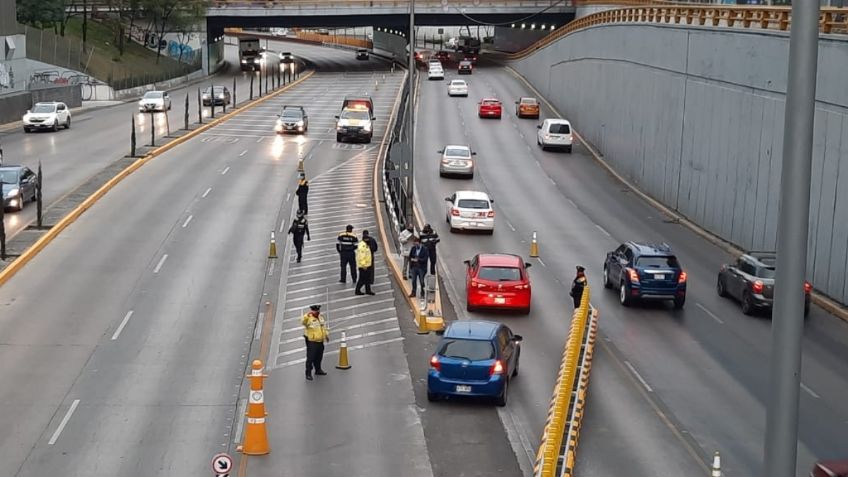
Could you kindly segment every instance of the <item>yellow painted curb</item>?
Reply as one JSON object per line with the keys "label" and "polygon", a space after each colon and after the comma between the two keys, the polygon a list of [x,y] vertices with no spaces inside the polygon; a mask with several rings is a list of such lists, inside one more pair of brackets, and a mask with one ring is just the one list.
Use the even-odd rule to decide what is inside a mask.
{"label": "yellow painted curb", "polygon": [[190,132],[152,151],[143,157],[135,161],[109,180],[71,211],[4,269],[0,273],[0,287],[4,284],[29,262],[66,228],[75,221],[88,209],[109,191],[129,175],[148,162],[158,156],[228,119],[233,115],[240,113],[266,101],[299,84],[312,76],[315,71],[309,71],[300,78],[272,93],[257,99],[205,124]]}
{"label": "yellow painted curb", "polygon": [[[579,141],[602,167],[653,207],[671,217],[701,237],[732,255],[740,255],[746,253],[746,251],[701,227],[678,212],[668,207],[641,190],[610,166],[602,157],[599,152],[580,135],[572,125],[572,130]],[[812,302],[844,321],[848,321],[848,308],[834,300],[814,290],[811,294]],[[504,67],[526,85],[560,117],[565,117],[537,90],[521,75],[510,66]]]}

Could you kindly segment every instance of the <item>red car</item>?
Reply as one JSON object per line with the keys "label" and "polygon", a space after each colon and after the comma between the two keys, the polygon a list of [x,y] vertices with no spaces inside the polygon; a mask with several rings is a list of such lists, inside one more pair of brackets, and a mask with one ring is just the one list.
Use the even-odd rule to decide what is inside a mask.
{"label": "red car", "polygon": [[464,261],[467,267],[466,280],[467,310],[474,311],[479,308],[501,308],[517,310],[524,314],[528,314],[530,310],[531,298],[531,288],[529,276],[527,270],[531,265],[518,256],[509,254],[478,254],[473,259]]}
{"label": "red car", "polygon": [[502,104],[500,100],[491,98],[486,98],[481,100],[479,104],[478,115],[481,118],[492,118],[501,119],[502,113]]}
{"label": "red car", "polygon": [[817,463],[811,472],[809,477],[844,477],[848,476],[848,461],[826,461]]}

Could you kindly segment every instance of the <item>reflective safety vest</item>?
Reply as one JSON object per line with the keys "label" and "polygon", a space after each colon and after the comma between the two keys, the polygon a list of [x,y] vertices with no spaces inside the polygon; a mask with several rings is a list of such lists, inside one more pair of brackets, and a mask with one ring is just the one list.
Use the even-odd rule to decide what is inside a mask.
{"label": "reflective safety vest", "polygon": [[319,312],[318,316],[314,316],[311,312],[304,315],[302,319],[302,324],[305,328],[304,335],[309,341],[316,342],[322,342],[330,335],[326,325],[324,317]]}
{"label": "reflective safety vest", "polygon": [[357,246],[356,253],[357,268],[369,268],[372,264],[372,253],[369,245],[365,240],[361,240]]}

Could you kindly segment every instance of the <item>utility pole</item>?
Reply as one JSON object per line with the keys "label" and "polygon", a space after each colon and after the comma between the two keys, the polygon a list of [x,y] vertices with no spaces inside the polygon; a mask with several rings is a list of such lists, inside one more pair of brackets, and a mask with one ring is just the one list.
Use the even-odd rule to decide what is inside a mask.
{"label": "utility pole", "polygon": [[414,93],[416,66],[415,61],[415,22],[414,18],[415,6],[415,0],[410,0],[409,32],[408,43],[409,47],[408,68],[408,77],[407,122],[408,129],[407,136],[409,148],[409,175],[407,196],[408,210],[409,215],[406,219],[406,223],[414,223],[414,156],[415,149],[414,144],[415,133],[414,112]]}
{"label": "utility pole", "polygon": [[777,263],[770,360],[770,370],[763,473],[764,477],[792,477],[796,476],[799,402],[804,306],[804,284],[807,254],[813,137],[819,32],[819,1],[794,1],[792,5],[787,91],[785,103],[785,116],[777,249]]}

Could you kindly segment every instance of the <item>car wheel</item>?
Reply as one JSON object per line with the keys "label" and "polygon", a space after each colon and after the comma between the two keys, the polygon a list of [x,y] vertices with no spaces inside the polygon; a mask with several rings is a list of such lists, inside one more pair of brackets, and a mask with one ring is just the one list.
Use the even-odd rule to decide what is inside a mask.
{"label": "car wheel", "polygon": [[721,277],[720,275],[717,280],[716,290],[718,295],[721,297],[727,297],[728,295],[727,291],[726,290],[724,282]]}
{"label": "car wheel", "polygon": [[486,233],[489,235],[493,235],[494,233],[494,229],[491,229],[486,231]]}
{"label": "car wheel", "polygon": [[746,291],[743,295],[741,302],[741,310],[744,314],[749,316],[753,314],[755,310],[754,304],[749,292]]}
{"label": "car wheel", "polygon": [[497,397],[495,402],[497,406],[502,407],[506,406],[508,398],[509,379],[507,377],[504,382],[502,393]]}
{"label": "car wheel", "polygon": [[685,295],[681,296],[679,296],[674,298],[674,308],[679,310],[683,308],[685,303]]}
{"label": "car wheel", "polygon": [[52,130],[53,132],[57,132],[59,128],[58,124],[58,120],[55,120],[52,126]]}
{"label": "car wheel", "polygon": [[627,288],[625,283],[621,281],[620,288],[620,294],[619,298],[621,305],[627,307],[632,304],[632,300],[627,292]]}
{"label": "car wheel", "polygon": [[515,362],[515,366],[511,375],[513,377],[514,377],[518,376],[519,372],[520,356],[520,347],[517,353]]}
{"label": "car wheel", "polygon": [[343,139],[341,135],[337,134],[336,139],[336,141],[340,143],[343,142]]}
{"label": "car wheel", "polygon": [[427,391],[427,399],[429,402],[433,402],[438,400],[438,394]]}
{"label": "car wheel", "polygon": [[565,152],[570,154],[572,151],[572,146],[570,145],[568,146],[566,146]]}
{"label": "car wheel", "polygon": [[609,275],[608,268],[605,264],[603,271],[603,284],[605,288],[610,289],[612,288],[612,284],[609,278]]}
{"label": "car wheel", "polygon": [[806,319],[809,315],[810,311],[810,307],[809,303],[806,303],[804,309],[804,316]]}
{"label": "car wheel", "polygon": [[29,128],[25,127],[23,128],[25,133],[29,133],[32,131]]}
{"label": "car wheel", "polygon": [[520,314],[525,315],[529,315],[531,309],[529,305],[528,307],[524,308],[523,307],[520,311]]}
{"label": "car wheel", "polygon": [[466,310],[469,312],[476,312],[477,308],[472,305],[469,303],[467,303]]}
{"label": "car wheel", "polygon": [[64,126],[65,129],[70,129],[71,125],[71,119],[72,118],[68,117],[66,122]]}

